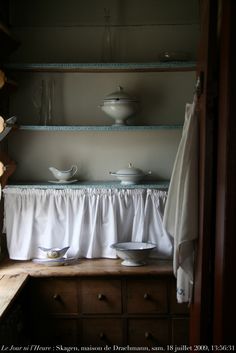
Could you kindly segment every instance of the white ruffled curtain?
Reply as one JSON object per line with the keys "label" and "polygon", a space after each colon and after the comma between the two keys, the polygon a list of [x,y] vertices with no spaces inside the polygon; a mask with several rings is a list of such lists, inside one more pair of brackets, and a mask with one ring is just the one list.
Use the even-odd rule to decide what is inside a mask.
{"label": "white ruffled curtain", "polygon": [[163,228],[162,219],[167,195],[167,191],[144,189],[86,189],[80,190],[66,189],[62,190],[48,189],[44,190],[38,189],[4,188],[5,212],[4,226],[7,237],[7,242],[10,259],[27,260],[37,257],[42,257],[42,253],[38,248],[39,246],[50,247],[60,247],[71,246],[66,256],[70,257],[97,258],[101,257],[116,258],[115,250],[110,248],[111,243],[127,241],[147,241],[155,243],[157,248],[152,255],[161,258],[168,258],[172,256],[172,239]]}

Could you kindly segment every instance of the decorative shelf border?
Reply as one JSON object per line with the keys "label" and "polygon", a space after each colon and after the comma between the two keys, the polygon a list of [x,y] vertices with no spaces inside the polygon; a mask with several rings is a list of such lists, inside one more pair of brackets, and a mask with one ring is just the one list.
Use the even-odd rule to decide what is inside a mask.
{"label": "decorative shelf border", "polygon": [[123,185],[119,182],[109,181],[98,182],[94,181],[95,182],[79,182],[64,184],[52,183],[48,182],[28,183],[20,183],[10,184],[6,185],[6,188],[10,188],[12,189],[16,188],[25,189],[92,189],[148,189],[157,189],[164,190],[168,189],[169,185],[169,181],[164,181],[154,182],[150,181],[132,185]]}
{"label": "decorative shelf border", "polygon": [[149,125],[139,126],[140,125],[134,126],[123,125],[119,126],[114,125],[109,125],[101,126],[103,125],[89,126],[72,125],[58,126],[56,125],[52,126],[30,125],[20,125],[19,128],[20,130],[37,131],[69,131],[67,132],[74,131],[89,131],[108,131],[106,132],[113,131],[130,131],[161,130],[169,130],[182,129],[183,125],[179,124],[180,125],[176,124],[177,125],[153,125],[147,126]]}
{"label": "decorative shelf border", "polygon": [[179,62],[155,62],[139,63],[135,62],[125,63],[14,63],[6,64],[5,67],[12,70],[22,71],[57,72],[123,72],[127,71],[131,72],[134,71],[138,72],[155,71],[196,71],[196,61],[187,61],[183,62],[177,61]]}

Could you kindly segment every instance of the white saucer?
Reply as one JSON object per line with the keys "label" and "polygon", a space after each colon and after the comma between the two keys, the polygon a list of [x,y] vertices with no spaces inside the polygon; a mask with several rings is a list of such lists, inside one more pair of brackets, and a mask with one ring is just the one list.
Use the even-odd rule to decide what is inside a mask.
{"label": "white saucer", "polygon": [[78,259],[71,257],[73,258],[67,258],[63,257],[61,258],[56,259],[42,258],[36,258],[32,260],[34,263],[41,264],[48,266],[60,266],[69,264],[77,260]]}
{"label": "white saucer", "polygon": [[72,179],[70,180],[65,181],[61,180],[56,180],[52,181],[54,180],[50,180],[47,182],[58,184],[68,184],[73,183],[78,181],[78,179]]}

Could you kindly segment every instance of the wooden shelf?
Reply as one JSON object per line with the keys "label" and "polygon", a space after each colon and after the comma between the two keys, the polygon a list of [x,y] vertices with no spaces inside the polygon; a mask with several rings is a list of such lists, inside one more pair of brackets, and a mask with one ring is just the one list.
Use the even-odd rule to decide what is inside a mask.
{"label": "wooden shelf", "polygon": [[4,65],[8,69],[19,71],[48,72],[150,72],[157,71],[155,72],[181,71],[196,71],[196,62],[190,61],[183,62],[177,61],[179,62],[155,62],[139,63],[135,62],[125,63],[14,63]]}
{"label": "wooden shelf", "polygon": [[182,129],[183,125],[179,124],[175,124],[177,125],[141,125],[143,126],[135,125],[130,126],[128,125],[122,125],[118,126],[114,125],[95,125],[97,126],[91,125],[70,125],[60,126],[55,125],[51,126],[29,125],[21,125],[19,126],[19,130],[35,131],[57,131],[74,132],[105,131],[109,132],[116,131],[145,131],[150,130],[148,131],[163,130],[171,130]]}

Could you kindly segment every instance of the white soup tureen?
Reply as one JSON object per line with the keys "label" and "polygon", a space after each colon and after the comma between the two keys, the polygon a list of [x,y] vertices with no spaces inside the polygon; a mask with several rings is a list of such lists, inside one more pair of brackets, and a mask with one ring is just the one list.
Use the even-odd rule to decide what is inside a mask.
{"label": "white soup tureen", "polygon": [[116,178],[121,181],[121,184],[126,185],[130,185],[138,183],[140,181],[146,176],[151,174],[151,170],[146,173],[142,171],[142,170],[138,168],[134,168],[130,162],[128,168],[125,168],[120,170],[116,172],[110,172],[110,175],[118,177]]}
{"label": "white soup tureen", "polygon": [[121,86],[119,86],[117,91],[114,92],[108,95],[104,98],[103,102],[100,106],[101,109],[108,115],[115,120],[115,124],[113,125],[124,125],[127,118],[132,115],[138,110],[139,104],[139,103],[137,99],[127,94]]}

